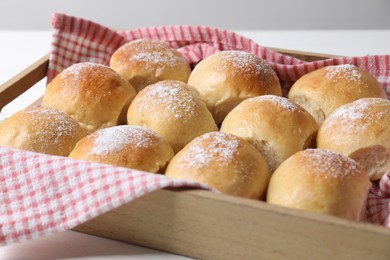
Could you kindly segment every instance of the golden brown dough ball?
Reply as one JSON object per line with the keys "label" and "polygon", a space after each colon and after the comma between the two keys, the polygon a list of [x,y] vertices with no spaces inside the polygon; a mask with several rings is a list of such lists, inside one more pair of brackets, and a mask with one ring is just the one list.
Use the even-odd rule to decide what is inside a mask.
{"label": "golden brown dough ball", "polygon": [[227,115],[221,126],[221,131],[237,135],[251,143],[260,151],[267,162],[270,169],[271,175],[279,165],[283,161],[293,154],[299,151],[307,148],[314,147],[316,134],[318,127],[313,117],[305,110],[300,106],[293,103],[286,98],[272,95],[263,95],[243,101]]}
{"label": "golden brown dough ball", "polygon": [[74,119],[89,133],[99,129],[126,123],[126,114],[129,104],[135,96],[136,92],[129,82],[123,78],[109,67],[103,65],[87,62],[83,62],[70,66],[55,77],[49,84],[45,91],[42,103],[42,106],[56,108],[63,111]]}
{"label": "golden brown dough ball", "polygon": [[281,96],[282,92],[278,77],[271,67],[266,61],[255,55],[241,51],[222,51],[210,56],[198,63],[192,72],[188,81],[188,84],[195,87],[199,92],[203,101],[206,103],[218,126],[230,111],[241,102],[246,99],[257,96],[267,94],[271,94]]}
{"label": "golden brown dough ball", "polygon": [[311,211],[332,215],[352,220],[360,220],[364,215],[366,202],[369,190],[371,186],[368,176],[361,166],[353,160],[345,156],[338,153],[320,149],[308,149],[296,153],[281,164],[271,177],[267,193],[267,202],[271,204]]}
{"label": "golden brown dough ball", "polygon": [[70,153],[69,157],[76,159],[84,160],[92,162],[103,163],[145,171],[156,173],[164,171],[168,163],[174,154],[171,145],[159,135],[153,131],[147,128],[139,126],[134,126],[122,125],[98,130],[79,141],[72,152]]}
{"label": "golden brown dough ball", "polygon": [[264,159],[258,151],[251,145],[239,137],[230,134],[219,132],[210,132],[196,138],[192,141],[172,159],[168,166],[166,173],[168,177],[197,181],[208,185],[226,194],[255,199],[259,199],[264,195],[269,179],[268,167]]}
{"label": "golden brown dough ball", "polygon": [[194,138],[205,133],[218,130],[214,121],[204,102],[200,98],[196,91],[183,82],[177,81],[166,80],[151,85],[140,91],[129,107],[127,118],[128,124],[133,125],[139,125],[147,127],[158,133],[169,142],[176,153]]}
{"label": "golden brown dough ball", "polygon": [[127,43],[119,48],[112,56],[110,62],[110,67],[112,68],[129,81],[135,88],[138,92],[145,87],[156,82],[164,80],[178,80],[186,83],[190,74],[191,69],[188,63],[181,54],[181,53],[174,49],[169,47],[167,43],[160,41],[148,39],[139,39]]}
{"label": "golden brown dough ball", "polygon": [[363,70],[353,65],[347,64],[333,66],[328,66],[309,73],[303,76],[294,83],[288,95],[289,99],[305,108],[316,120],[320,125],[334,110],[343,105],[354,101],[361,98],[372,97],[383,98],[387,99],[387,96],[382,85],[371,75]]}
{"label": "golden brown dough ball", "polygon": [[331,114],[322,124],[318,132],[317,141],[317,147],[332,150],[351,157],[362,165],[370,177],[371,181],[379,180],[385,173],[390,171],[390,101],[382,98],[364,98],[340,107]]}
{"label": "golden brown dough ball", "polygon": [[85,136],[85,132],[77,122],[66,114],[65,113],[53,108],[37,107],[32,107],[20,111],[4,121],[0,124],[0,145],[36,152],[54,155],[67,156],[71,151],[79,140]]}

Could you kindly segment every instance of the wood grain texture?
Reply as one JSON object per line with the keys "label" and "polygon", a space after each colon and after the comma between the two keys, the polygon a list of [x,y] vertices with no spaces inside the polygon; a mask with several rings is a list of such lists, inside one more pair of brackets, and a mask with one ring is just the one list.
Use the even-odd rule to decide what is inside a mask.
{"label": "wood grain texture", "polygon": [[74,230],[86,233],[154,248],[174,253],[202,259],[352,259],[390,259],[390,230],[383,227],[370,224],[349,221],[331,216],[279,207],[262,202],[203,191],[183,191],[161,190],[147,195],[78,226]]}
{"label": "wood grain texture", "polygon": [[309,52],[304,52],[300,51],[290,50],[275,48],[269,48],[272,49],[279,53],[287,55],[306,61],[310,62],[313,61],[323,60],[328,58],[337,57],[336,55],[326,54],[315,53]]}
{"label": "wood grain texture", "polygon": [[42,79],[46,76],[49,60],[49,53],[27,68],[0,86],[0,110],[2,108],[20,95]]}

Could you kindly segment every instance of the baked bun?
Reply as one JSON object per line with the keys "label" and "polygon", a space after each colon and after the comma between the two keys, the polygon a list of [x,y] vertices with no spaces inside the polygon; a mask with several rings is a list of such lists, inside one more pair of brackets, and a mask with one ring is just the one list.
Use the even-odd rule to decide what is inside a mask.
{"label": "baked bun", "polygon": [[136,92],[132,86],[127,81],[114,71],[106,66],[93,63],[85,62],[72,65],[56,76],[50,83],[46,89],[43,97],[42,106],[56,108],[62,110],[73,118],[89,133],[99,129],[114,126],[121,123],[125,123],[127,110],[131,100],[135,97]]}
{"label": "baked bun", "polygon": [[332,150],[351,157],[360,163],[373,181],[378,180],[383,176],[383,174],[390,171],[390,101],[382,98],[364,98],[342,106],[332,113],[323,123],[318,131],[317,142],[317,147]]}
{"label": "baked bun", "polygon": [[109,164],[117,166],[130,168],[155,173],[164,171],[168,163],[173,156],[173,150],[167,141],[166,141],[159,135],[151,130],[144,127],[136,126],[121,125],[98,130],[79,141],[68,157],[93,162]]}
{"label": "baked bun", "polygon": [[20,111],[16,113],[9,118],[3,121],[0,125],[0,145],[36,152],[54,155],[64,156],[68,156],[71,151],[79,140],[85,136],[85,132],[77,122],[66,114],[65,113],[53,108],[37,107],[32,107]]}
{"label": "baked bun", "polygon": [[199,62],[192,72],[187,84],[194,86],[199,92],[203,100],[212,114],[218,126],[230,111],[242,101],[248,98],[266,94],[272,94],[281,96],[282,92],[278,77],[271,67],[266,61],[255,55],[241,51],[221,51],[210,56]]}
{"label": "baked bun", "polygon": [[251,145],[239,137],[230,134],[219,132],[210,132],[196,138],[192,141],[171,160],[166,171],[166,176],[170,177],[195,181],[206,184],[226,194],[255,199],[263,197],[269,180],[269,176],[267,164],[259,152]]}
{"label": "baked bun", "polygon": [[361,69],[353,65],[346,64],[344,65],[330,66],[322,68],[304,75],[294,83],[288,95],[289,99],[305,108],[316,120],[318,124],[322,123],[326,117],[330,115],[334,110],[343,105],[354,101],[361,98],[372,97],[383,98],[387,99],[387,96],[382,86],[373,76]]}
{"label": "baked bun", "polygon": [[194,138],[208,132],[219,130],[206,106],[194,89],[182,82],[176,81],[166,80],[151,85],[140,91],[129,107],[127,118],[130,125],[139,125],[147,127],[161,135],[169,142],[176,153]]}
{"label": "baked bun", "polygon": [[311,115],[301,107],[293,103],[286,98],[272,95],[265,95],[248,99],[241,103],[229,113],[223,122],[221,127],[221,131],[230,133],[241,137],[251,143],[260,151],[267,162],[271,173],[272,174],[279,164],[290,156],[298,151],[314,146],[315,136],[318,128],[317,124]]}
{"label": "baked bun", "polygon": [[352,220],[359,220],[364,216],[367,197],[371,184],[366,173],[360,165],[346,156],[326,150],[318,149],[309,149],[299,152],[293,155],[281,164],[272,176],[268,187],[267,196],[267,201],[271,204],[317,212],[336,216]]}
{"label": "baked bun", "polygon": [[164,80],[178,80],[186,83],[190,74],[191,69],[188,63],[181,54],[181,53],[174,49],[169,47],[167,43],[155,40],[147,39],[139,39],[127,43],[119,48],[112,56],[110,62],[110,67],[112,68],[129,81],[135,88],[138,92],[148,85]]}

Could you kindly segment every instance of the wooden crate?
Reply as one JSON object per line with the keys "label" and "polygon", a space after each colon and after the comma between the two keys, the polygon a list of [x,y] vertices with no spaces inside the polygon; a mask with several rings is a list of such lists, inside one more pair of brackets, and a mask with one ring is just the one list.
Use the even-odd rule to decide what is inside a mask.
{"label": "wooden crate", "polygon": [[[212,259],[390,259],[390,229],[373,224],[351,221],[331,216],[291,209],[267,204],[267,203],[199,190],[171,189],[163,189],[144,196],[132,202],[110,211],[74,228],[77,231],[158,249],[195,258]],[[48,54],[0,87],[0,109],[47,75]],[[277,49],[277,51],[309,61],[323,59],[331,56],[317,54]]]}

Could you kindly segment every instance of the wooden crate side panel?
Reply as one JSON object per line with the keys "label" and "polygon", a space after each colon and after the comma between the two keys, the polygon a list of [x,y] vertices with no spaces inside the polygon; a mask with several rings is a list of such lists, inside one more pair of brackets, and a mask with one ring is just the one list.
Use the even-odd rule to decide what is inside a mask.
{"label": "wooden crate side panel", "polygon": [[323,215],[277,207],[261,202],[238,198],[202,191],[179,191],[161,190],[150,194],[100,216],[75,228],[77,231],[150,247],[174,253],[202,259],[333,259],[390,259],[390,231],[382,227],[368,224],[357,223]]}
{"label": "wooden crate side panel", "polygon": [[307,52],[290,50],[274,48],[269,48],[275,50],[276,52],[294,57],[308,62],[322,60],[334,57],[338,57],[337,56],[328,54],[324,54]]}
{"label": "wooden crate side panel", "polygon": [[36,62],[18,74],[17,75],[0,86],[0,110],[5,106],[31,87],[45,77],[46,77],[47,71],[48,66],[49,54],[47,54]]}

